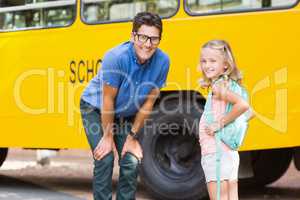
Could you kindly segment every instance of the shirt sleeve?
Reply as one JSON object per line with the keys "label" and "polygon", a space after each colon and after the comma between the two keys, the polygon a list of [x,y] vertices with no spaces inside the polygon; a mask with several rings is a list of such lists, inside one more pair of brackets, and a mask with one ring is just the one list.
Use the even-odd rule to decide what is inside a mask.
{"label": "shirt sleeve", "polygon": [[162,68],[163,68],[163,69],[160,74],[158,79],[157,86],[158,88],[162,88],[165,87],[167,77],[169,70],[170,62],[169,57],[164,64]]}
{"label": "shirt sleeve", "polygon": [[108,52],[104,57],[102,62],[102,66],[100,70],[100,80],[104,83],[115,88],[119,88],[121,84],[123,74],[121,68],[120,64],[119,64],[117,56],[110,52]]}

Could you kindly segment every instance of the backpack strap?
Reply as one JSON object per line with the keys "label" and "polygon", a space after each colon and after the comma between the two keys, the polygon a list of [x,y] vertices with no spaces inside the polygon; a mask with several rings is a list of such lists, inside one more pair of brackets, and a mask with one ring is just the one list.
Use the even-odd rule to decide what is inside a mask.
{"label": "backpack strap", "polygon": [[221,186],[221,159],[222,155],[221,142],[220,135],[218,134],[215,135],[216,143],[216,171],[217,187],[217,200],[220,200]]}

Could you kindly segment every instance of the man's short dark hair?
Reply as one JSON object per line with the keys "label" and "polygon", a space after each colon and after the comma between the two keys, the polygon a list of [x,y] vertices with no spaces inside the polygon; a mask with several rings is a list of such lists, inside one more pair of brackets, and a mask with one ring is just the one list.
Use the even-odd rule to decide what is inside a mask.
{"label": "man's short dark hair", "polygon": [[159,35],[161,38],[162,32],[162,23],[161,19],[159,15],[148,12],[140,12],[134,17],[133,24],[132,32],[137,32],[139,28],[143,25],[152,26],[157,27],[155,28],[159,29]]}

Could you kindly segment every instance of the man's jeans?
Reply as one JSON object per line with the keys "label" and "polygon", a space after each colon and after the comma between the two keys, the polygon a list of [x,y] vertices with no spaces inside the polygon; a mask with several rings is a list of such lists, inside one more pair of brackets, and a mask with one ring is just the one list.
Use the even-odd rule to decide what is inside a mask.
{"label": "man's jeans", "polygon": [[[121,118],[123,119],[116,119],[114,122],[114,139],[115,143],[118,153],[120,159],[119,160],[120,171],[119,174],[119,181],[117,189],[117,200],[134,200],[137,185],[138,165],[138,160],[132,153],[127,153],[121,158],[122,149],[128,133],[130,131],[132,123],[132,119]],[[93,186],[94,200],[112,200],[112,177],[114,161],[114,156],[113,151],[100,160],[94,160],[94,169]],[[99,110],[81,99],[80,107],[82,118],[83,123],[89,144],[93,152],[103,135],[103,131],[101,123],[101,118]]]}

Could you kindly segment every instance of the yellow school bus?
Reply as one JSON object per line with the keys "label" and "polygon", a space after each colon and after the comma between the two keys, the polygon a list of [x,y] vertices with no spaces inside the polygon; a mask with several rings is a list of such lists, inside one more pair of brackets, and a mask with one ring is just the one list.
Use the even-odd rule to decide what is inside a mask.
{"label": "yellow school bus", "polygon": [[244,74],[243,84],[249,91],[251,104],[257,116],[251,121],[249,130],[243,145],[240,150],[241,160],[240,177],[247,182],[262,185],[275,181],[284,173],[292,160],[300,170],[299,157],[300,136],[298,132],[300,87],[299,74],[300,30],[298,24],[300,20],[300,6],[296,0],[133,0],[4,0],[0,2],[0,117],[1,121],[0,164],[5,160],[8,147],[37,148],[89,148],[80,119],[79,102],[81,92],[99,69],[105,52],[119,43],[129,40],[133,16],[139,11],[149,11],[158,13],[163,19],[164,27],[162,40],[160,46],[170,56],[171,64],[166,86],[162,91],[153,113],[142,131],[141,143],[144,150],[144,157],[140,174],[143,181],[156,197],[164,199],[191,199],[206,195],[205,182],[200,162],[201,155],[198,140],[197,127],[203,108],[207,91],[200,88],[198,82],[202,75],[197,70],[199,59],[200,46],[212,39],[223,39],[231,43],[238,66]]}

